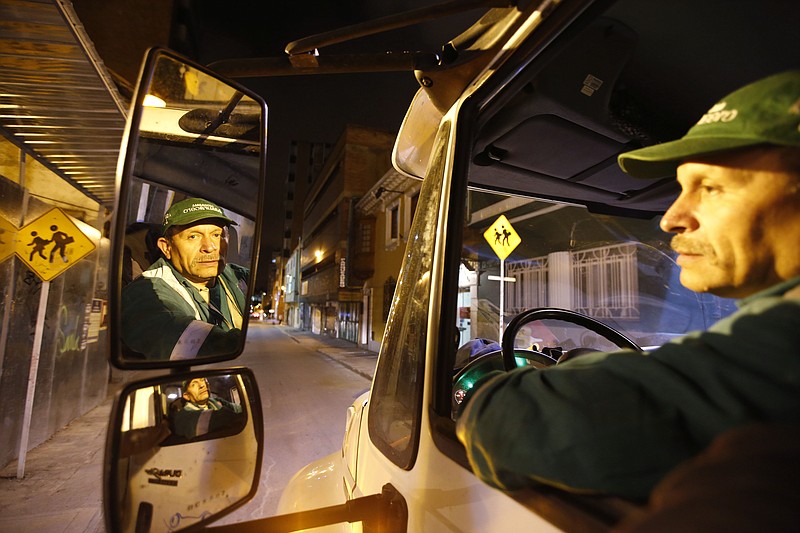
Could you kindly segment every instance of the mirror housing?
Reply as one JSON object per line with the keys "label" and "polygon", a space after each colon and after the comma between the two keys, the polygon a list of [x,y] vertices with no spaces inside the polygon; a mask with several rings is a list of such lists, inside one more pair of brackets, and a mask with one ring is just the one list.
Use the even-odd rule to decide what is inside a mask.
{"label": "mirror housing", "polygon": [[241,506],[255,495],[258,485],[264,441],[261,405],[255,376],[248,368],[187,372],[129,383],[116,397],[109,424],[104,465],[104,508],[107,530],[113,532],[175,531],[203,526]]}
{"label": "mirror housing", "polygon": [[[181,367],[233,359],[241,353],[244,344],[257,265],[266,168],[266,104],[260,96],[166,49],[156,48],[147,51],[123,139],[118,167],[119,195],[112,242],[110,297],[111,364],[126,369]],[[203,243],[188,249],[178,246],[182,232],[210,225],[221,229],[223,233],[203,234]],[[165,214],[182,209],[166,234]]]}

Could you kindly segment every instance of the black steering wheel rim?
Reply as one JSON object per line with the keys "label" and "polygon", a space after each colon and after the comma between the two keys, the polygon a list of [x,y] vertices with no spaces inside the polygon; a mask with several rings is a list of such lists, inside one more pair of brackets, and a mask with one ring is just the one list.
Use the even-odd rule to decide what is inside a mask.
{"label": "black steering wheel rim", "polygon": [[641,352],[642,348],[633,340],[607,325],[593,318],[571,310],[556,308],[534,308],[519,313],[510,321],[503,334],[501,346],[503,365],[506,371],[513,370],[516,366],[514,351],[514,340],[519,330],[523,325],[537,320],[554,319],[565,321],[584,327],[602,336],[621,348],[629,348]]}

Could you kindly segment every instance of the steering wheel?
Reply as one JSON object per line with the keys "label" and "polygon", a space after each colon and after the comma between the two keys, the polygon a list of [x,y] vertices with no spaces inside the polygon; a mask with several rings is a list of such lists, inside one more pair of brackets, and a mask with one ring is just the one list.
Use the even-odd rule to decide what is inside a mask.
{"label": "steering wheel", "polygon": [[513,318],[504,332],[502,340],[502,352],[503,366],[506,371],[512,370],[518,366],[515,360],[514,339],[522,326],[534,321],[548,319],[555,319],[581,326],[590,330],[602,336],[620,348],[627,348],[642,352],[642,348],[634,341],[611,327],[588,316],[567,309],[551,308],[536,308],[524,311]]}
{"label": "steering wheel", "polygon": [[[457,372],[453,379],[453,386],[451,398],[452,412],[457,413],[460,405],[465,399],[475,384],[491,372],[504,370],[502,350],[494,350],[478,356],[470,361]],[[537,368],[543,368],[556,364],[556,360],[548,355],[534,350],[516,349],[513,354],[517,361],[517,366],[533,366]]]}
{"label": "steering wheel", "polygon": [[521,366],[533,366],[541,369],[556,364],[559,357],[546,349],[542,352],[535,350],[514,348],[514,340],[521,327],[533,321],[548,319],[555,319],[581,326],[594,332],[605,338],[620,348],[628,348],[641,352],[642,348],[634,341],[611,327],[590,317],[570,310],[555,308],[537,308],[522,312],[512,319],[503,334],[501,350],[483,354],[471,360],[457,372],[453,379],[453,387],[451,399],[453,414],[457,413],[460,405],[477,383],[490,372],[500,370],[509,371]]}

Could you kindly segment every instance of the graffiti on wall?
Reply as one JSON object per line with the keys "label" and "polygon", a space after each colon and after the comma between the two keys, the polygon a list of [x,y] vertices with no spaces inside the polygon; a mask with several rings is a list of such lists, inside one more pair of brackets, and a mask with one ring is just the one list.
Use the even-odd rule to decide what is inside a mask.
{"label": "graffiti on wall", "polygon": [[81,347],[82,328],[79,327],[81,315],[77,313],[70,317],[70,311],[66,305],[62,305],[58,317],[58,327],[56,337],[56,348],[58,354],[62,354],[72,351],[79,351]]}

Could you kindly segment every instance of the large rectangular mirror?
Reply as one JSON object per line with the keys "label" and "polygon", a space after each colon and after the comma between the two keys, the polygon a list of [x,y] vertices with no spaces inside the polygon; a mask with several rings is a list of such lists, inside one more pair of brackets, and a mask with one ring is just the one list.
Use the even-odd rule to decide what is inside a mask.
{"label": "large rectangular mirror", "polygon": [[260,214],[265,170],[266,106],[261,98],[242,87],[221,78],[165,49],[153,49],[147,53],[120,157],[120,196],[116,215],[112,273],[112,363],[121,368],[158,368],[190,365],[232,359],[243,350],[258,251]]}
{"label": "large rectangular mirror", "polygon": [[252,498],[257,488],[263,444],[263,422],[255,377],[246,369],[195,372],[150,379],[128,384],[116,400],[109,425],[104,476],[106,521],[109,531],[138,533],[177,531],[205,524],[233,510]]}

